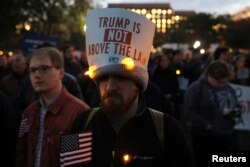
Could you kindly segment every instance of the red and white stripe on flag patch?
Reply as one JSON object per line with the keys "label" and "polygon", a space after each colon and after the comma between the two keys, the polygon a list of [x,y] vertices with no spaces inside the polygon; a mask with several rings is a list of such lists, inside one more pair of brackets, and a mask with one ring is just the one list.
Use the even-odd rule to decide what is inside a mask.
{"label": "red and white stripe on flag patch", "polygon": [[92,132],[84,132],[86,133],[72,134],[62,135],[60,139],[60,161],[61,167],[73,166],[73,165],[90,162],[92,159]]}
{"label": "red and white stripe on flag patch", "polygon": [[30,127],[29,118],[27,113],[25,113],[22,115],[22,119],[20,125],[19,134],[19,138],[23,137],[25,134],[25,133],[29,132]]}

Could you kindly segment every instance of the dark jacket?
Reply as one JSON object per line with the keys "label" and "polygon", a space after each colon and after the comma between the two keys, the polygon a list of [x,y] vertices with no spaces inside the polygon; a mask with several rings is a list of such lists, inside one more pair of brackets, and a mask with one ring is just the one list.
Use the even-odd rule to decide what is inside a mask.
{"label": "dark jacket", "polygon": [[[79,113],[90,108],[79,99],[73,96],[64,88],[63,88],[62,92],[53,104],[48,108],[45,119],[45,124],[43,145],[41,159],[41,167],[59,167],[59,153],[58,149],[59,141],[59,136],[67,131],[71,126],[73,121]],[[18,143],[17,160],[22,161],[16,164],[22,164],[21,162],[24,161],[25,166],[34,166],[35,154],[36,147],[38,134],[39,124],[39,115],[41,106],[38,100],[37,100],[28,107],[23,114],[22,123],[23,124],[23,120],[27,118],[28,120],[25,125],[29,124],[27,126],[21,125],[21,128],[29,127],[25,134],[22,128],[22,134],[19,139]]]}
{"label": "dark jacket", "polygon": [[[226,85],[221,89],[214,89],[209,83],[206,76],[202,76],[199,80],[191,84],[185,95],[185,99],[184,108],[191,126],[191,130],[196,131],[201,131],[218,135],[223,134],[231,133],[234,131],[234,127],[235,123],[233,119],[227,115],[224,111],[225,109],[229,111],[233,109],[240,104],[237,99],[236,95],[233,89],[230,85]],[[220,100],[222,95],[224,96],[223,101]],[[209,125],[211,128],[207,132]]]}
{"label": "dark jacket", "polygon": [[72,75],[77,78],[82,72],[82,68],[79,62],[78,61],[74,63],[72,62],[71,61],[71,60],[65,57],[64,62],[64,68],[66,72]]}
{"label": "dark jacket", "polygon": [[[143,103],[139,103],[138,111],[136,116],[128,121],[120,130],[119,134],[116,134],[110,122],[103,112],[100,110],[95,114],[89,123],[86,131],[92,131],[93,135],[93,153],[92,161],[81,166],[92,167],[110,167],[112,163],[114,167],[120,167],[124,166],[122,160],[123,154],[129,154],[134,158],[125,166],[132,167],[150,167],[154,166],[161,167],[161,166],[174,167],[184,166],[188,167],[192,166],[192,152],[182,130],[176,121],[172,118],[164,114],[164,128],[165,148],[163,149],[156,132],[152,118],[148,109]],[[81,113],[74,122],[71,132],[74,133],[82,131],[87,118],[91,111],[86,111],[88,112]]]}
{"label": "dark jacket", "polygon": [[14,146],[15,145],[13,135],[13,115],[14,115],[12,111],[11,104],[6,95],[1,91],[0,92],[0,119],[1,117],[0,126],[1,137],[0,140],[0,166],[5,166],[7,167],[12,166],[13,162],[13,159],[11,159],[15,156],[13,154],[15,149]]}
{"label": "dark jacket", "polygon": [[173,98],[175,98],[179,92],[179,87],[177,77],[174,70],[170,67],[164,70],[159,67],[155,70],[155,72],[152,77],[152,81],[160,88],[165,95],[169,95]]}

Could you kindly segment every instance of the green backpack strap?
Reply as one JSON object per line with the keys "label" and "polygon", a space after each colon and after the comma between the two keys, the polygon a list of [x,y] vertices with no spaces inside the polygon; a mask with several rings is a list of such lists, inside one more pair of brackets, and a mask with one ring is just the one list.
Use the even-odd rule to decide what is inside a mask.
{"label": "green backpack strap", "polygon": [[163,151],[165,150],[164,137],[164,115],[163,113],[158,111],[151,108],[149,108],[150,113],[155,127],[157,135],[160,141],[162,149],[163,149]]}
{"label": "green backpack strap", "polygon": [[[164,147],[165,149],[164,138],[164,115],[163,113],[158,111],[151,108],[149,108],[150,114],[152,118],[156,131],[156,132],[161,144],[161,147],[163,148],[163,152],[165,150]],[[97,108],[92,108],[84,125],[84,129],[85,131],[89,123],[95,114],[100,108],[101,107],[95,107]]]}
{"label": "green backpack strap", "polygon": [[100,108],[101,107],[95,107],[97,108],[92,108],[85,123],[84,125],[84,129],[82,130],[86,130],[89,123],[95,114]]}

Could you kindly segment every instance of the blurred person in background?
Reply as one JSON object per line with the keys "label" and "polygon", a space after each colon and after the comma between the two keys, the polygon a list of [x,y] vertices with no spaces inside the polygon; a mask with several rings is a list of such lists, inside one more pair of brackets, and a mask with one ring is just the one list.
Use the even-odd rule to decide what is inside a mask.
{"label": "blurred person in background", "polygon": [[174,69],[171,67],[171,63],[170,59],[167,55],[162,53],[162,54],[159,58],[157,67],[152,76],[152,81],[158,86],[165,96],[166,99],[171,103],[174,113],[175,118],[179,119],[180,118],[179,113],[179,109],[178,107],[180,103],[180,95],[179,85],[178,81],[177,76]]}
{"label": "blurred person in background", "polygon": [[231,56],[230,49],[228,47],[225,46],[221,47],[216,48],[215,52],[214,50],[214,56],[213,54],[214,60],[219,60],[223,61],[227,63],[230,63],[232,59],[232,54]]}
{"label": "blurred person in background", "polygon": [[7,167],[13,167],[14,165],[14,161],[15,145],[13,142],[13,133],[12,135],[13,128],[12,130],[13,124],[13,116],[12,105],[9,100],[7,96],[0,90],[0,119],[1,117],[0,126],[1,137],[0,140],[0,166]]}
{"label": "blurred person in background", "polygon": [[230,71],[227,64],[222,61],[218,60],[211,63],[207,68],[204,76],[190,85],[185,95],[184,104],[184,110],[186,113],[191,132],[193,146],[197,162],[197,167],[203,166],[204,162],[203,158],[208,154],[213,154],[217,151],[235,151],[239,150],[239,136],[238,132],[233,128],[240,119],[241,115],[241,106],[232,87],[229,85],[230,77]]}
{"label": "blurred person in background", "polygon": [[246,59],[245,55],[238,55],[237,59],[236,57],[235,68],[235,76],[233,80],[232,79],[232,83],[248,86],[250,86],[250,70],[248,66],[247,65]]}
{"label": "blurred person in background", "polygon": [[72,75],[77,78],[82,72],[82,68],[80,64],[79,60],[76,54],[76,50],[74,45],[72,44],[67,44],[63,47],[64,63],[64,68],[66,72]]}
{"label": "blurred person in background", "polygon": [[[0,82],[0,89],[2,89],[8,97],[13,105],[14,105],[14,107],[21,107],[18,105],[20,98],[19,100],[20,94],[20,86],[23,79],[24,78],[27,76],[27,70],[28,64],[26,58],[22,53],[23,52],[19,50],[14,52],[11,64],[11,70],[10,74],[6,75]],[[19,109],[21,108],[17,108]]]}
{"label": "blurred person in background", "polygon": [[[79,83],[83,97],[84,101],[91,106],[93,106],[91,102],[96,100],[92,98],[95,96],[93,95],[96,89],[96,86],[92,79],[87,75],[85,74],[88,70],[89,67],[87,59],[86,52],[85,50],[82,50],[80,56],[81,54],[80,62],[82,69],[81,75],[78,76],[77,79]],[[99,106],[99,103],[98,104]]]}
{"label": "blurred person in background", "polygon": [[202,75],[204,71],[203,64],[202,56],[199,51],[199,49],[190,48],[192,49],[190,49],[192,57],[189,61],[186,61],[184,65],[186,70],[185,73],[186,71],[186,76],[188,79],[188,85],[191,85],[194,81],[198,80],[201,75]]}
{"label": "blurred person in background", "polygon": [[5,76],[10,73],[10,70],[8,64],[7,58],[5,54],[1,54],[3,55],[0,55],[0,80]]}
{"label": "blurred person in background", "polygon": [[226,46],[217,47],[215,51],[214,52],[213,56],[214,60],[219,60],[225,62],[228,66],[230,70],[230,81],[234,80],[235,76],[235,69],[233,65],[233,59],[231,50],[228,46],[224,45]]}
{"label": "blurred person in background", "polygon": [[[12,157],[14,160],[15,152],[15,148],[18,137],[19,125],[21,117],[21,115],[23,111],[22,103],[21,90],[20,86],[23,79],[27,74],[27,68],[28,66],[27,61],[20,50],[16,50],[18,51],[14,51],[14,53],[12,57],[12,61],[10,65],[11,69],[11,72],[4,77],[0,82],[0,88],[5,94],[8,98],[12,106],[12,110],[13,110],[9,124],[10,124],[11,131],[8,132],[12,135],[9,139],[9,141],[11,141],[13,149],[9,149],[12,150]],[[13,159],[12,162],[14,161]]]}

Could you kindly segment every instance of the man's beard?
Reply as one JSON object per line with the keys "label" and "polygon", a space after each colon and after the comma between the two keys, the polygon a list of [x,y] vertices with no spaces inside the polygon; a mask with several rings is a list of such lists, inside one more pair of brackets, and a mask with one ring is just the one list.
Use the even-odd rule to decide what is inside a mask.
{"label": "man's beard", "polygon": [[136,97],[136,93],[131,96],[131,98],[126,100],[124,98],[118,91],[114,90],[111,91],[106,93],[105,93],[101,99],[101,103],[102,109],[107,116],[111,118],[116,118],[118,117],[127,111],[133,102],[135,101]]}

